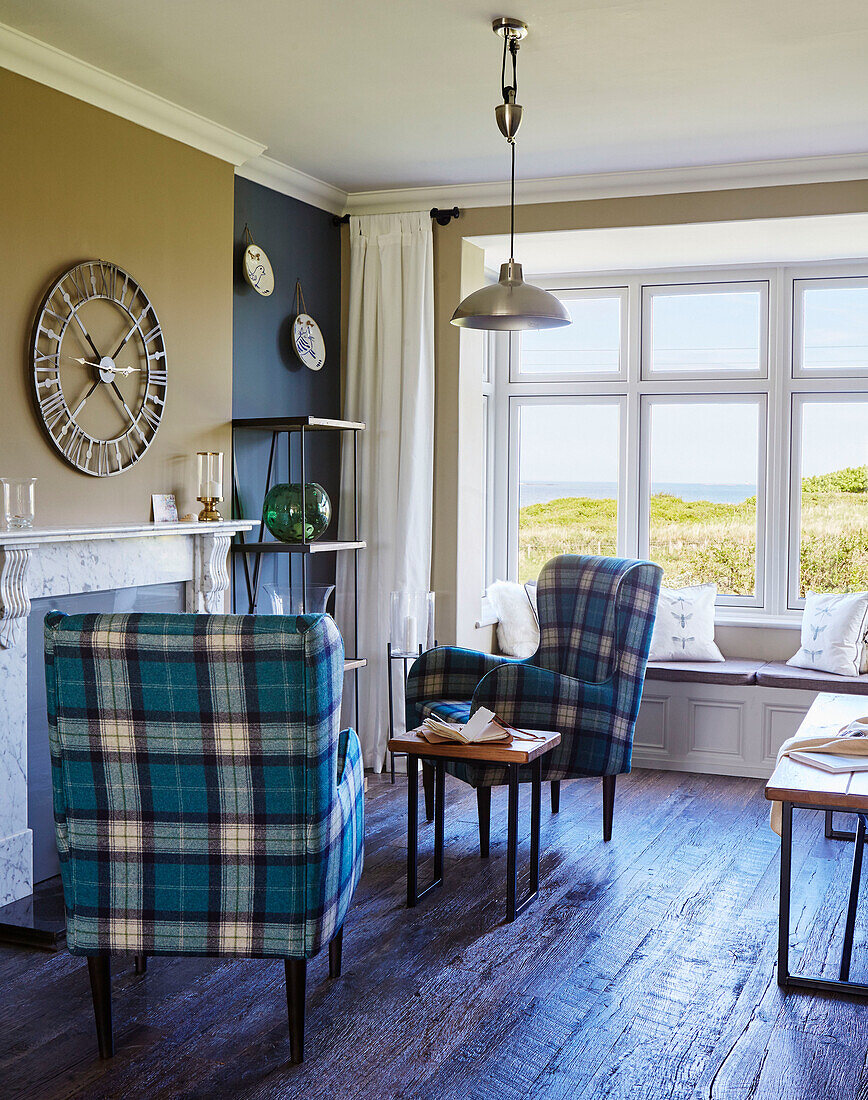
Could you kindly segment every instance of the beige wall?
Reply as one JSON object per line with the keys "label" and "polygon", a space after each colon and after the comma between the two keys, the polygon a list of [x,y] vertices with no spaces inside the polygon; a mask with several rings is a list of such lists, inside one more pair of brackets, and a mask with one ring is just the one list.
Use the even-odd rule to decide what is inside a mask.
{"label": "beige wall", "polygon": [[[437,382],[435,437],[435,513],[432,582],[438,596],[438,640],[483,648],[489,645],[492,631],[473,628],[480,611],[479,595],[483,587],[481,485],[483,465],[480,402],[480,353],[476,338],[448,323],[460,298],[482,284],[482,264],[473,260],[476,249],[462,238],[509,232],[508,208],[462,209],[460,218],[444,228],[435,225],[435,339]],[[528,232],[645,225],[655,225],[862,212],[868,210],[868,181],[847,182],[520,206],[517,212],[517,232]],[[733,650],[749,647],[751,642],[733,636],[729,641]]]}
{"label": "beige wall", "polygon": [[[194,451],[209,448],[230,451],[232,318],[233,170],[230,165],[5,70],[0,70],[0,147],[3,165],[0,191],[0,476],[37,476],[37,525],[148,520],[151,492],[175,492],[183,511],[195,506]],[[155,440],[139,465],[117,477],[97,478],[79,473],[64,462],[43,435],[31,403],[28,347],[34,316],[52,279],[79,261],[96,258],[113,261],[136,278],[151,299],[165,334],[169,379],[166,410]]]}

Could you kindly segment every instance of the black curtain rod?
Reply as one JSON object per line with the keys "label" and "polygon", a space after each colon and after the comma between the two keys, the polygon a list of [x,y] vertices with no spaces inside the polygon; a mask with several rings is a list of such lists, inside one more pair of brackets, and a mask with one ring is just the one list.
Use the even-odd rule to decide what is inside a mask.
{"label": "black curtain rod", "polygon": [[[456,219],[460,217],[460,212],[457,206],[450,209],[444,209],[432,208],[430,211],[430,217],[434,219],[440,226],[447,226],[452,219]],[[341,217],[334,216],[332,220],[333,225],[337,226],[349,223],[350,214],[346,214]]]}

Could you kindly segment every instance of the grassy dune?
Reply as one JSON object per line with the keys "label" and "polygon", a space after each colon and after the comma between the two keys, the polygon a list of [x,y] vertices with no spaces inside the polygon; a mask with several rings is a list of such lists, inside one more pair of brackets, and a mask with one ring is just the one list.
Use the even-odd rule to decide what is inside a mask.
{"label": "grassy dune", "polygon": [[[736,505],[704,501],[687,502],[670,495],[655,495],[650,502],[651,559],[664,566],[666,584],[673,587],[715,580],[721,594],[752,595],[754,585],[756,504],[753,498]],[[832,591],[868,589],[868,468],[857,467],[803,480],[802,508],[801,587]],[[544,562],[559,553],[616,554],[616,501],[580,497],[564,498],[521,508],[519,518],[519,571],[521,581],[535,578]]]}

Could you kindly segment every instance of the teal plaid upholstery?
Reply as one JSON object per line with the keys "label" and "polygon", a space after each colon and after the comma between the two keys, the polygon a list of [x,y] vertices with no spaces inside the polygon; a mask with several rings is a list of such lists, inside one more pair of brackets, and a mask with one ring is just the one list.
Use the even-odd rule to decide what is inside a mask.
{"label": "teal plaid upholstery", "polygon": [[56,829],[67,916],[67,945],[74,955],[108,952],[310,958],[340,930],[363,865],[363,774],[360,745],[354,730],[339,731],[344,652],[334,620],[324,615],[296,617],[138,614],[66,616],[52,611],[45,619],[46,674]]}
{"label": "teal plaid upholstery", "polygon": [[[614,558],[563,555],[550,560],[540,572],[537,595],[541,637],[538,651],[527,660],[519,661],[452,647],[441,647],[423,654],[411,667],[405,696],[407,729],[415,728],[428,713],[450,720],[461,721],[482,705],[494,711],[501,719],[520,728],[560,731],[562,743],[542,758],[543,778],[552,780],[618,774],[630,770],[634,728],[640,704],[662,570],[652,563]],[[504,766],[448,764],[449,771],[475,786],[497,786],[508,781]],[[529,769],[522,769],[521,779],[530,779]]]}

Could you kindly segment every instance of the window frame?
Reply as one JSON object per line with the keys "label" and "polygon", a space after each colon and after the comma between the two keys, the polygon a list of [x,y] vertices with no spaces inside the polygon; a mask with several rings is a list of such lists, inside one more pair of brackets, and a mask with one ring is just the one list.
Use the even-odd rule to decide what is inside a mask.
{"label": "window frame", "polygon": [[522,408],[530,406],[565,405],[616,405],[619,409],[619,421],[617,465],[617,499],[616,544],[619,548],[626,538],[626,509],[622,503],[626,494],[627,467],[626,456],[627,432],[625,428],[627,413],[626,394],[606,395],[559,395],[554,399],[548,396],[534,395],[510,395],[509,400],[509,442],[507,488],[508,497],[507,546],[507,576],[517,579],[519,562],[519,460],[520,414]]}
{"label": "window frame", "polygon": [[[798,542],[800,534],[800,508],[793,506],[793,470],[802,457],[797,453],[793,411],[797,395],[827,395],[827,400],[868,399],[868,374],[844,374],[814,370],[803,376],[794,371],[796,338],[796,283],[823,280],[868,280],[868,260],[792,264],[716,265],[703,268],[600,272],[592,275],[575,273],[532,277],[535,284],[559,294],[566,291],[623,286],[627,288],[627,378],[558,380],[544,383],[537,375],[515,382],[509,372],[509,359],[518,353],[519,334],[496,334],[491,389],[494,399],[491,470],[493,576],[515,579],[518,554],[517,509],[510,509],[513,475],[510,399],[536,397],[547,400],[620,396],[626,399],[626,414],[622,414],[621,450],[625,482],[618,501],[619,555],[640,556],[640,458],[642,446],[641,399],[643,395],[695,397],[764,394],[766,399],[764,472],[765,484],[757,489],[763,496],[765,550],[757,554],[758,592],[761,574],[763,604],[718,600],[716,622],[733,625],[799,627],[803,600],[792,601],[793,575],[798,588]],[[694,378],[683,372],[672,378],[642,377],[642,286],[768,282],[766,376],[744,377],[728,371]]]}
{"label": "window frame", "polygon": [[640,394],[640,418],[641,444],[639,472],[639,557],[648,558],[650,546],[650,513],[652,422],[653,405],[693,404],[755,404],[758,410],[757,463],[755,589],[753,596],[717,595],[716,607],[761,608],[765,606],[766,546],[766,485],[768,477],[768,397],[764,392],[715,393],[702,392],[685,394]]}
{"label": "window frame", "polygon": [[[769,278],[749,280],[710,280],[679,283],[675,282],[641,283],[641,381],[667,381],[688,382],[696,380],[737,380],[750,379],[763,380],[769,378],[770,346],[770,308],[771,288]],[[733,369],[710,368],[706,370],[674,371],[658,370],[653,367],[653,299],[658,296],[680,295],[687,297],[715,293],[758,292],[760,303],[759,368]]]}
{"label": "window frame", "polygon": [[789,610],[802,610],[806,600],[799,595],[801,535],[802,428],[804,407],[809,404],[835,404],[862,403],[868,405],[868,389],[854,390],[848,387],[847,391],[809,390],[793,391],[791,395],[790,423],[789,516],[787,536],[787,606]]}
{"label": "window frame", "polygon": [[510,383],[538,384],[553,383],[626,382],[628,365],[629,291],[627,285],[617,284],[609,286],[603,284],[590,287],[561,288],[558,292],[558,297],[565,301],[604,299],[617,299],[619,303],[620,338],[618,371],[545,372],[523,372],[521,365],[520,338],[518,333],[510,333],[513,353],[510,358]]}
{"label": "window frame", "polygon": [[805,291],[812,289],[859,287],[868,289],[868,274],[860,276],[848,275],[829,275],[813,277],[793,277],[792,300],[792,378],[798,380],[810,379],[814,383],[823,380],[836,381],[841,379],[868,378],[868,366],[858,367],[841,367],[836,369],[812,368],[804,366],[804,311]]}

